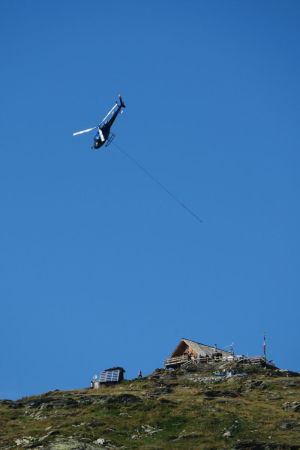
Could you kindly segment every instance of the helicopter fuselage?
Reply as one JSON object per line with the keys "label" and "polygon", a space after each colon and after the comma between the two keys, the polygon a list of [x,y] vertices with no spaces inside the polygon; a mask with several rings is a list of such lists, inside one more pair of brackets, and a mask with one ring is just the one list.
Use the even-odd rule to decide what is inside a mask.
{"label": "helicopter fuselage", "polygon": [[123,104],[119,105],[118,106],[118,107],[113,114],[110,119],[103,124],[102,124],[98,127],[98,131],[94,138],[93,148],[95,149],[99,149],[101,147],[105,144],[106,144],[109,139],[111,126],[113,125],[113,123],[118,115],[122,110]]}
{"label": "helicopter fuselage", "polygon": [[93,148],[96,149],[98,149],[104,145],[108,140],[110,133],[110,126],[109,128],[105,128],[104,126],[98,128],[98,131],[94,138]]}

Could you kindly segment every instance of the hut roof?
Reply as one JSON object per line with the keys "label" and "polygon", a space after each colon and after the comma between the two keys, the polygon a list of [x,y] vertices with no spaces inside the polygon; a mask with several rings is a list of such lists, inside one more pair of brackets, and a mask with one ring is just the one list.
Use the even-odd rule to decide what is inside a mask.
{"label": "hut roof", "polygon": [[116,367],[109,368],[104,370],[104,372],[108,371],[112,371],[117,370],[125,372],[125,369],[121,367],[118,366]]}
{"label": "hut roof", "polygon": [[231,353],[227,351],[225,351],[214,346],[211,346],[194,341],[188,339],[182,338],[178,345],[174,351],[171,356],[172,357],[176,356],[181,353],[181,349],[184,347],[185,350],[186,346],[191,348],[198,356],[212,356],[216,353],[221,353],[225,355],[231,355]]}

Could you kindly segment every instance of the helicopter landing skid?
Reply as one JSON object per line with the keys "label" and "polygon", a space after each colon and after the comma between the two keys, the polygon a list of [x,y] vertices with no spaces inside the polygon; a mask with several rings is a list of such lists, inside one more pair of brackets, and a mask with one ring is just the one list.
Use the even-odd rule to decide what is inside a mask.
{"label": "helicopter landing skid", "polygon": [[107,140],[105,144],[106,147],[110,145],[115,137],[115,134],[111,133],[111,134]]}

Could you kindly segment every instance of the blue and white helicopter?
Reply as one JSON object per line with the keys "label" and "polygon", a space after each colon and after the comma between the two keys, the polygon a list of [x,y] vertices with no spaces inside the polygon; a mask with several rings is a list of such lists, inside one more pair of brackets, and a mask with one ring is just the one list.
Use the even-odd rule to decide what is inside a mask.
{"label": "blue and white helicopter", "polygon": [[73,133],[73,137],[74,136],[87,133],[97,129],[97,134],[95,135],[93,144],[92,149],[98,149],[104,145],[106,146],[110,144],[115,136],[114,134],[110,132],[112,126],[119,113],[123,113],[123,110],[126,106],[120,94],[119,97],[119,102],[120,103],[116,102],[112,109],[111,109],[100,123],[100,124],[94,127]]}

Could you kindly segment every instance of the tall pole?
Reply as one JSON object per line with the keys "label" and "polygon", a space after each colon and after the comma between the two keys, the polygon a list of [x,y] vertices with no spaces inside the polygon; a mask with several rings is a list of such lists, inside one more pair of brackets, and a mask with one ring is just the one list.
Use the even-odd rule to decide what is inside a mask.
{"label": "tall pole", "polygon": [[264,332],[263,343],[263,353],[265,361],[267,361],[267,357],[266,346],[266,335]]}

